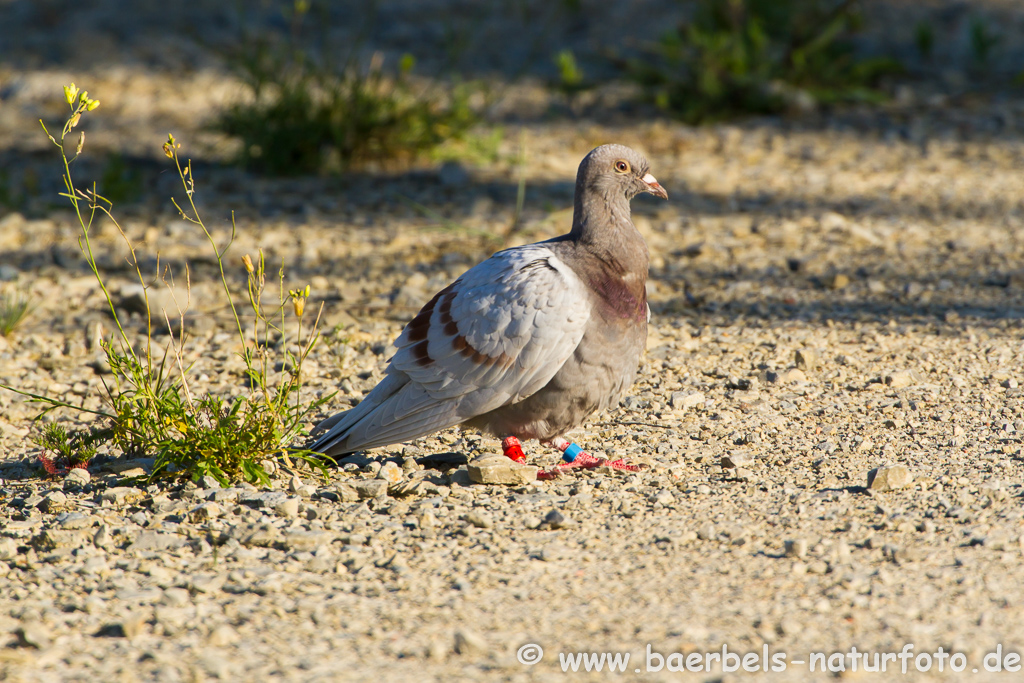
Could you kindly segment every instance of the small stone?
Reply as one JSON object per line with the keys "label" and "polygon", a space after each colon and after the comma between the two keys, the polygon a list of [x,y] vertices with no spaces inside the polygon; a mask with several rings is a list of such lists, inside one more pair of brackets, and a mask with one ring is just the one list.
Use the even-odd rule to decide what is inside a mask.
{"label": "small stone", "polygon": [[213,629],[207,637],[206,642],[215,647],[224,647],[232,644],[238,641],[239,636],[236,630],[227,624],[221,624]]}
{"label": "small stone", "polygon": [[355,482],[354,488],[360,499],[375,499],[384,498],[387,494],[388,482],[381,479],[371,479]]}
{"label": "small stone", "polygon": [[299,510],[300,499],[296,497],[289,497],[277,502],[274,506],[274,510],[277,515],[284,517],[293,518],[298,516]]}
{"label": "small stone", "polygon": [[376,473],[375,478],[385,481],[392,485],[396,484],[402,481],[403,477],[402,469],[393,461],[388,461],[382,465],[381,469]]}
{"label": "small stone", "polygon": [[740,481],[750,481],[754,476],[752,471],[748,469],[744,468],[736,468],[733,472],[733,479]]}
{"label": "small stone", "polygon": [[346,503],[357,502],[360,498],[360,494],[354,487],[346,484],[338,484],[334,487],[334,491],[337,495],[340,502]]}
{"label": "small stone", "polygon": [[909,369],[896,371],[885,377],[885,384],[893,388],[901,388],[915,385],[923,381],[921,375],[915,370]]}
{"label": "small stone", "polygon": [[722,457],[721,462],[721,467],[728,469],[744,467],[749,467],[754,461],[753,457],[746,451],[735,451]]}
{"label": "small stone", "polygon": [[80,529],[91,528],[96,520],[93,516],[80,513],[70,513],[60,517],[59,525],[61,529],[75,530]]}
{"label": "small stone", "polygon": [[796,366],[807,371],[813,371],[817,366],[819,362],[819,355],[816,349],[810,348],[796,350],[794,354],[794,361]]}
{"label": "small stone", "polygon": [[543,521],[538,517],[533,515],[529,515],[523,519],[524,526],[528,529],[536,529],[540,527]]}
{"label": "small stone", "polygon": [[493,528],[493,520],[490,515],[479,511],[472,511],[466,515],[465,520],[475,527],[483,529]]}
{"label": "small stone", "polygon": [[162,604],[174,607],[182,607],[191,603],[191,595],[187,589],[179,587],[172,587],[164,589],[160,602]]}
{"label": "small stone", "polygon": [[101,494],[101,501],[119,506],[127,505],[142,500],[145,494],[142,490],[132,487],[113,487],[108,489]]}
{"label": "small stone", "polygon": [[12,538],[0,538],[0,561],[10,560],[15,559],[18,553],[18,543]]}
{"label": "small stone", "polygon": [[60,491],[52,491],[45,496],[39,506],[43,511],[48,513],[53,514],[66,510],[68,506],[68,500],[66,495]]}
{"label": "small stone", "polygon": [[684,410],[701,406],[706,402],[706,398],[703,392],[699,391],[680,392],[673,392],[670,399],[670,405],[675,410]]}
{"label": "small stone", "polygon": [[180,547],[186,543],[186,539],[175,534],[167,533],[163,533],[156,531],[143,531],[137,535],[131,547],[135,551],[162,551]]}
{"label": "small stone", "polygon": [[840,290],[848,286],[850,282],[850,278],[846,275],[842,273],[835,273],[825,279],[825,286],[832,290]]}
{"label": "small stone", "polygon": [[207,489],[218,489],[222,487],[219,481],[214,477],[210,475],[203,476],[198,484],[200,488]]}
{"label": "small stone", "polygon": [[18,640],[18,647],[30,647],[41,650],[49,648],[51,641],[47,634],[47,630],[42,624],[35,622],[29,622],[17,628],[14,632]]}
{"label": "small stone", "polygon": [[425,530],[435,528],[438,522],[437,518],[431,511],[427,510],[418,516],[417,521],[419,528]]}
{"label": "small stone", "polygon": [[105,637],[126,638],[131,639],[143,633],[147,619],[141,615],[137,615],[124,619],[119,622],[109,623],[101,627],[99,631],[94,634],[98,637]]}
{"label": "small stone", "polygon": [[885,466],[876,468],[868,472],[867,479],[867,487],[872,490],[882,492],[895,490],[904,488],[908,486],[913,482],[913,478],[906,466],[901,465]]}
{"label": "small stone", "polygon": [[86,468],[73,468],[68,473],[64,481],[65,486],[78,487],[82,487],[88,484],[91,479],[91,474]]}
{"label": "small stone", "polygon": [[488,652],[488,644],[480,635],[468,630],[463,629],[456,632],[454,638],[454,649],[457,654],[462,655],[473,655],[478,656]]}
{"label": "small stone", "polygon": [[298,493],[299,489],[304,485],[301,479],[296,476],[292,476],[289,481],[288,486],[288,491],[291,493]]}
{"label": "small stone", "polygon": [[497,455],[485,455],[471,461],[467,467],[470,481],[480,484],[492,484],[525,485],[537,480],[538,467],[518,463],[506,457]]}
{"label": "small stone", "polygon": [[548,562],[564,559],[570,554],[566,547],[558,543],[550,543],[540,550],[539,559]]}
{"label": "small stone", "polygon": [[103,548],[111,544],[112,541],[109,526],[105,524],[101,524],[93,537],[93,544],[98,548]]}
{"label": "small stone", "polygon": [[561,529],[571,526],[576,523],[570,518],[557,509],[553,509],[548,512],[543,521],[543,523],[553,529]]}
{"label": "small stone", "polygon": [[696,533],[698,539],[706,541],[716,539],[716,529],[714,523],[708,522],[698,527]]}
{"label": "small stone", "polygon": [[425,492],[432,485],[422,480],[405,480],[388,487],[388,495],[398,498],[404,497],[415,496]]}
{"label": "small stone", "polygon": [[792,557],[801,559],[806,557],[808,549],[808,542],[804,539],[792,539],[784,541],[785,555],[787,557]]}
{"label": "small stone", "polygon": [[801,369],[794,367],[785,370],[779,373],[776,381],[781,384],[790,384],[798,382],[806,382],[806,375]]}
{"label": "small stone", "polygon": [[222,512],[220,505],[213,502],[208,502],[198,505],[190,511],[188,516],[191,523],[203,523],[208,522],[220,516]]}
{"label": "small stone", "polygon": [[276,473],[278,468],[276,461],[269,459],[265,459],[260,462],[260,464],[264,471],[268,476],[272,476]]}
{"label": "small stone", "polygon": [[468,467],[460,467],[453,471],[448,475],[449,483],[455,485],[466,487],[472,486],[473,482],[468,471]]}

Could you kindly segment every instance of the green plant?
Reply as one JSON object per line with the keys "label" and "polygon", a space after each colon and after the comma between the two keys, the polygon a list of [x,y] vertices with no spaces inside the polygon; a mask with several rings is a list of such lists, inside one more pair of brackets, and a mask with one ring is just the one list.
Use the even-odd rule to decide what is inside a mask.
{"label": "green plant", "polygon": [[23,293],[15,291],[8,291],[0,299],[0,336],[10,336],[15,330],[30,314],[32,307],[31,299]]}
{"label": "green plant", "polygon": [[273,175],[288,175],[335,171],[372,162],[407,161],[427,153],[447,141],[462,139],[478,119],[469,101],[474,88],[468,84],[457,85],[448,92],[435,95],[413,86],[411,75],[415,62],[411,55],[404,56],[395,75],[385,75],[382,57],[376,56],[365,66],[352,54],[338,66],[327,57],[329,50],[321,47],[317,56],[299,40],[310,3],[297,3],[291,13],[292,29],[283,43],[245,35],[231,60],[249,92],[248,100],[234,104],[221,114],[216,127],[241,141],[240,160],[247,166]]}
{"label": "green plant", "polygon": [[973,17],[970,22],[969,31],[971,50],[973,60],[978,67],[983,67],[988,64],[993,50],[1002,40],[1002,36],[991,31],[986,21],[979,17]]}
{"label": "green plant", "polygon": [[898,63],[889,58],[857,59],[850,38],[861,24],[857,0],[699,0],[693,20],[663,37],[650,61],[630,64],[632,72],[656,103],[693,124],[741,113],[773,113],[810,96],[815,102],[874,101],[883,97],[875,88],[881,76],[899,70]]}
{"label": "green plant", "polygon": [[103,432],[96,431],[84,432],[79,431],[70,433],[62,426],[56,423],[50,423],[45,426],[40,434],[35,440],[45,451],[37,456],[49,476],[63,476],[71,469],[86,469],[97,451],[96,443],[105,436]]}
{"label": "green plant", "polygon": [[921,21],[915,27],[914,40],[918,51],[922,58],[926,59],[930,59],[932,55],[934,47],[934,31],[931,24],[925,21]]}
{"label": "green plant", "polygon": [[[61,153],[66,192],[60,194],[70,202],[80,226],[80,248],[103,294],[116,329],[114,338],[101,342],[114,379],[104,385],[107,410],[92,410],[49,397],[3,386],[45,406],[44,413],[57,408],[68,408],[100,416],[106,425],[83,442],[54,431],[44,431],[42,439],[58,452],[107,440],[124,454],[155,456],[152,478],[176,475],[197,479],[209,474],[224,484],[239,478],[264,485],[270,481],[262,463],[264,459],[291,456],[325,472],[322,457],[305,450],[288,451],[289,444],[302,434],[305,419],[331,397],[324,397],[304,406],[299,401],[302,365],[318,339],[319,314],[303,338],[303,323],[308,287],[285,294],[283,266],[279,274],[280,294],[277,307],[264,305],[266,267],[261,253],[256,265],[248,255],[242,259],[248,281],[247,294],[253,317],[252,325],[244,324],[232,297],[224,258],[237,233],[233,222],[229,243],[219,246],[199,215],[194,201],[196,189],[191,163],[179,157],[180,144],[171,135],[163,148],[179,176],[186,198],[182,204],[172,199],[182,218],[199,228],[209,242],[240,341],[251,392],[232,399],[197,393],[187,360],[184,332],[173,334],[162,350],[154,348],[152,315],[146,315],[146,344],[138,351],[132,345],[94,257],[92,238],[95,222],[105,217],[117,228],[128,250],[127,260],[141,285],[149,314],[149,289],[162,283],[148,282],[141,272],[135,248],[111,212],[112,203],[93,189],[84,191],[74,184],[70,163],[82,153],[85,137],[82,132],[71,156],[68,138],[84,114],[100,105],[71,84],[64,91],[72,112],[58,137],[45,133]],[[285,370],[275,377],[271,355],[275,345],[285,349]],[[288,351],[288,301],[294,321],[297,354]],[[182,329],[185,310],[180,311]]]}
{"label": "green plant", "polygon": [[570,49],[565,49],[555,55],[554,61],[559,73],[559,78],[557,82],[557,87],[565,94],[570,97],[574,95],[587,87],[584,81],[584,75],[577,62],[574,54]]}

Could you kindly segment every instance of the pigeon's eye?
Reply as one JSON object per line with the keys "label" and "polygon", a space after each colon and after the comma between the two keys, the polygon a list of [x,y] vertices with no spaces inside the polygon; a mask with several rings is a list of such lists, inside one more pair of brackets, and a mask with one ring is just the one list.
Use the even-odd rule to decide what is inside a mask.
{"label": "pigeon's eye", "polygon": [[630,165],[627,161],[623,160],[617,160],[614,165],[617,172],[622,173],[628,173],[630,170]]}

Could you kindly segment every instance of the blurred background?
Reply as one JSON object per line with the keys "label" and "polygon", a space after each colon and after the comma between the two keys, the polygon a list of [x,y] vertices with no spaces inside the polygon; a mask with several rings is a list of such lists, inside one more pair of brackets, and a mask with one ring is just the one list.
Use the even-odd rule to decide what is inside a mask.
{"label": "blurred background", "polygon": [[[0,0],[0,279],[45,302],[44,272],[82,268],[75,233],[67,221],[55,156],[37,121],[53,124],[67,116],[60,86],[74,81],[102,103],[83,123],[87,151],[73,166],[79,183],[94,183],[126,220],[130,236],[172,264],[190,258],[190,239],[168,198],[179,191],[160,148],[171,131],[196,163],[199,205],[224,222],[233,210],[242,229],[240,248],[263,247],[308,280],[326,301],[405,320],[436,286],[496,248],[562,233],[569,225],[573,176],[580,157],[597,144],[617,140],[642,149],[673,200],[665,206],[637,202],[638,224],[654,248],[652,300],[659,310],[685,315],[727,313],[760,316],[1008,316],[1019,309],[1024,105],[1024,6],[1013,0],[639,0],[315,2],[311,0],[192,3]],[[108,266],[121,267],[112,236]]]}

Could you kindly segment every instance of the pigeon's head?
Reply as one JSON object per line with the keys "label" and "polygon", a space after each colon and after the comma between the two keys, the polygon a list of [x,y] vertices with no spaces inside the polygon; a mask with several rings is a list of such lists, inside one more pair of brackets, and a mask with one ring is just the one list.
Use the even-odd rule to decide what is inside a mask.
{"label": "pigeon's head", "polygon": [[613,198],[617,195],[624,196],[627,201],[644,191],[664,199],[668,198],[667,192],[649,171],[649,164],[645,157],[632,149],[623,145],[615,144],[601,145],[591,151],[581,162],[577,177],[577,191],[582,190]]}

